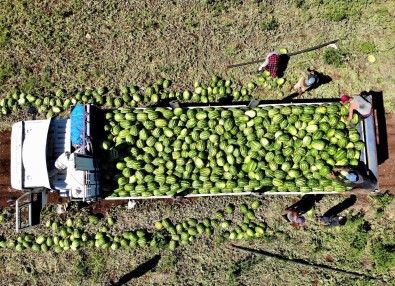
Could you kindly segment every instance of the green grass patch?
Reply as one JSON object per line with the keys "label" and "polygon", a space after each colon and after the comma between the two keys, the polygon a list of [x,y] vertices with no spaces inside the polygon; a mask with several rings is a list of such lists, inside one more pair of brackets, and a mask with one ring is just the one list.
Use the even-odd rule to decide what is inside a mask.
{"label": "green grass patch", "polygon": [[376,49],[375,45],[371,42],[367,41],[363,41],[359,43],[358,48],[359,51],[365,54],[370,54],[376,52]]}
{"label": "green grass patch", "polygon": [[12,63],[9,61],[5,61],[0,63],[0,83],[2,83],[4,82],[9,78],[15,75],[16,72],[14,67]]}
{"label": "green grass patch", "polygon": [[387,192],[381,194],[379,194],[374,197],[376,202],[377,208],[376,206],[377,210],[376,215],[377,219],[381,219],[384,215],[385,210],[387,209],[388,205],[390,205],[393,200],[393,196]]}
{"label": "green grass patch", "polygon": [[372,255],[375,266],[379,272],[386,272],[390,269],[391,269],[395,268],[395,246],[393,245],[384,245],[380,243],[377,243],[372,245]]}
{"label": "green grass patch", "polygon": [[331,21],[338,22],[342,21],[347,19],[358,20],[362,14],[363,9],[366,8],[367,2],[366,0],[346,1],[317,0],[319,1],[315,1],[315,5],[318,5],[321,10],[327,19]]}
{"label": "green grass patch", "polygon": [[344,63],[344,57],[340,50],[332,48],[329,48],[325,50],[323,54],[323,60],[325,64],[332,65],[336,67],[339,67],[343,65]]}
{"label": "green grass patch", "polygon": [[375,196],[374,197],[379,207],[380,208],[384,209],[393,201],[394,197],[390,193],[386,192],[385,193],[379,194]]}
{"label": "green grass patch", "polygon": [[249,275],[250,271],[251,271],[254,264],[258,263],[262,263],[263,261],[262,257],[258,257],[257,259],[251,259],[251,257],[247,257],[249,258],[240,261],[236,261],[231,264],[229,269],[229,273],[228,280],[229,285],[240,285],[240,278],[241,274],[245,275]]}
{"label": "green grass patch", "polygon": [[298,8],[302,8],[304,6],[305,2],[305,0],[296,0],[295,2],[295,6]]}
{"label": "green grass patch", "polygon": [[328,9],[325,14],[328,19],[332,21],[338,22],[347,18],[346,9],[341,5],[335,5],[337,6],[333,6]]}

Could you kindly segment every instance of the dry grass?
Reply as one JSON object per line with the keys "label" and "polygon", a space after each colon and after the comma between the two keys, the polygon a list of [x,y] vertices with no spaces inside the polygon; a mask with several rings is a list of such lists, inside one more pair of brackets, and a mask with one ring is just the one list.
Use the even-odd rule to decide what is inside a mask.
{"label": "dry grass", "polygon": [[[341,68],[325,65],[322,60],[323,49],[293,57],[286,73],[287,78],[295,80],[302,69],[312,67],[332,77],[333,81],[305,95],[305,97],[336,97],[341,92],[358,93],[362,90],[382,90],[386,98],[386,107],[392,112],[393,104],[394,79],[391,70],[394,56],[391,17],[395,12],[392,3],[358,4],[348,5],[347,19],[337,22],[321,16],[332,9],[330,2],[319,5],[313,0],[305,2],[299,9],[282,1],[273,1],[273,6],[264,2],[259,3],[223,1],[227,11],[213,17],[213,7],[200,2],[176,1],[170,4],[149,1],[128,3],[104,2],[91,2],[23,3],[6,1],[1,3],[3,30],[9,32],[1,46],[0,54],[2,74],[0,92],[5,93],[16,87],[26,91],[46,93],[61,87],[71,91],[75,88],[84,88],[105,86],[116,88],[124,84],[146,85],[161,77],[173,79],[175,88],[180,90],[192,87],[194,81],[208,81],[214,73],[224,74],[224,67],[229,64],[263,57],[265,53],[283,47],[292,52],[334,39],[342,38],[339,47],[345,52],[346,62]],[[258,66],[247,66],[229,70],[227,75],[246,84],[251,78],[250,72],[254,72]],[[368,64],[364,50],[360,50],[360,43],[368,41],[374,45],[377,61],[373,64]],[[278,26],[270,29],[263,25],[268,18],[274,19]]]}

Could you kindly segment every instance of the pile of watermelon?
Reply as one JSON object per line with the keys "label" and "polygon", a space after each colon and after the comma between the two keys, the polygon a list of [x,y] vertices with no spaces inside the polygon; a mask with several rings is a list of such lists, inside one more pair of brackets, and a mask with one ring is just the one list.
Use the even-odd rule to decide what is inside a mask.
{"label": "pile of watermelon", "polygon": [[[212,76],[211,80],[208,84],[195,82],[193,88],[177,91],[171,89],[172,80],[160,78],[156,82],[145,87],[140,87],[135,85],[127,86],[122,86],[118,89],[114,89],[110,90],[106,87],[101,87],[97,89],[90,89],[68,92],[62,88],[53,93],[44,95],[27,93],[17,90],[12,91],[4,96],[0,96],[0,115],[16,114],[22,110],[26,110],[31,107],[36,108],[39,115],[49,118],[69,110],[72,105],[87,103],[108,108],[124,108],[156,105],[160,102],[164,102],[170,100],[178,100],[184,102],[204,103],[217,102],[225,100],[230,101],[248,101],[252,99],[254,91],[260,86],[267,91],[281,87],[285,81],[284,79],[272,79],[269,74],[265,71],[257,76],[256,82],[252,81],[244,85],[240,85],[229,79],[222,78],[216,75]],[[284,95],[280,90],[278,96]]]}
{"label": "pile of watermelon", "polygon": [[255,217],[254,210],[258,209],[260,205],[259,201],[254,201],[249,209],[246,204],[240,204],[240,211],[244,216],[244,220],[238,224],[235,224],[233,218],[229,217],[234,211],[234,205],[228,204],[224,212],[220,210],[215,212],[215,218],[205,217],[199,220],[194,218],[189,218],[182,222],[175,223],[168,218],[155,222],[155,228],[158,230],[165,230],[165,236],[172,238],[169,242],[169,248],[174,250],[178,244],[186,245],[192,242],[200,235],[212,236],[215,233],[221,233],[221,235],[216,237],[216,239],[225,240],[238,240],[259,238],[264,236],[267,226],[263,221],[256,222],[252,221]]}
{"label": "pile of watermelon", "polygon": [[[130,197],[173,196],[179,193],[201,194],[236,193],[256,191],[277,192],[345,191],[344,187],[329,179],[328,175],[335,166],[356,166],[365,146],[356,128],[351,128],[346,120],[348,109],[339,103],[314,105],[274,105],[252,108],[230,108],[214,107],[189,109],[173,108],[121,109],[106,113],[107,123],[104,127],[108,139],[102,142],[103,149],[116,153],[113,166],[116,172],[114,178],[118,186],[110,196],[114,197]],[[358,124],[358,118],[356,114],[350,122]]]}
{"label": "pile of watermelon", "polygon": [[[0,238],[0,248],[7,248],[14,249],[18,252],[30,249],[37,252],[39,251],[43,252],[52,251],[58,253],[71,250],[75,251],[82,248],[91,247],[116,250],[120,248],[130,248],[138,246],[143,247],[147,245],[156,246],[157,238],[160,234],[150,233],[143,229],[138,229],[134,231],[127,231],[117,234],[113,234],[111,227],[115,222],[114,218],[109,217],[104,225],[97,216],[91,215],[88,221],[79,217],[75,219],[68,218],[67,220],[62,222],[56,221],[47,221],[45,226],[49,229],[49,233],[45,234],[35,235],[27,233],[20,233],[16,239],[9,239],[5,240]],[[90,224],[97,224],[101,223],[100,231],[94,232],[88,232],[85,228]]]}
{"label": "pile of watermelon", "polygon": [[106,219],[91,215],[62,219],[48,220],[45,224],[46,228],[37,235],[30,233],[21,233],[16,237],[6,239],[0,236],[0,248],[13,249],[18,252],[29,250],[40,252],[52,251],[58,253],[69,251],[75,251],[86,248],[118,250],[119,249],[126,250],[139,247],[167,248],[174,251],[178,245],[188,245],[203,236],[210,237],[215,236],[216,241],[253,239],[263,237],[267,231],[267,226],[264,222],[256,220],[255,213],[261,205],[259,201],[255,200],[249,205],[244,203],[239,206],[240,213],[236,213],[236,216],[232,215],[236,209],[233,204],[227,204],[224,210],[218,210],[210,217],[195,218],[189,217],[182,221],[173,220],[167,217],[153,223],[152,231],[142,228],[120,231],[115,227],[116,219],[110,216]]}
{"label": "pile of watermelon", "polygon": [[94,90],[76,91],[73,95],[69,94],[63,89],[59,89],[53,93],[44,95],[27,93],[17,90],[17,89],[0,98],[0,115],[18,114],[21,111],[32,107],[36,108],[38,114],[47,117],[45,118],[50,118],[63,112],[69,110],[71,106],[81,103],[91,103],[100,106],[104,106],[106,102],[106,94],[109,90],[105,87]]}

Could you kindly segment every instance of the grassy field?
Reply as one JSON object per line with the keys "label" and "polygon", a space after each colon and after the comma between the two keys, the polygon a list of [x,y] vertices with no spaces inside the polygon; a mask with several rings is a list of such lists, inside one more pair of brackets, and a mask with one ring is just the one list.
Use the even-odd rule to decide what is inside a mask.
{"label": "grassy field", "polygon": [[[75,89],[96,88],[103,86],[116,89],[123,85],[149,85],[161,77],[172,79],[174,89],[184,90],[192,87],[195,81],[208,82],[214,74],[230,77],[237,82],[246,83],[254,77],[258,65],[232,69],[225,72],[224,67],[228,64],[263,58],[267,52],[284,48],[292,52],[335,39],[341,39],[334,57],[329,58],[327,48],[292,57],[285,73],[286,80],[296,82],[300,72],[310,67],[331,77],[332,81],[304,94],[302,98],[323,98],[338,97],[342,93],[354,94],[366,90],[383,91],[386,112],[395,112],[394,46],[395,38],[393,23],[395,5],[393,1],[332,1],[328,0],[268,1],[251,0],[207,1],[13,1],[0,1],[0,97],[16,88],[26,92],[48,94],[62,87],[72,94]],[[116,280],[157,255],[161,256],[155,267],[144,275],[132,278],[130,285],[311,285],[391,285],[395,284],[394,217],[395,204],[390,195],[358,197],[356,205],[342,213],[348,217],[347,224],[341,228],[325,229],[318,223],[317,218],[330,208],[344,200],[342,196],[324,197],[307,217],[307,224],[299,229],[291,228],[280,215],[282,210],[293,203],[293,197],[267,198],[256,212],[253,221],[267,223],[265,235],[260,238],[236,241],[238,245],[263,250],[293,259],[302,259],[309,262],[376,277],[376,280],[360,279],[347,274],[332,272],[226,249],[229,240],[223,241],[224,230],[218,229],[213,236],[200,235],[192,244],[177,247],[174,252],[166,248],[150,247],[121,250],[84,249],[59,253],[25,251],[20,253],[10,249],[0,249],[0,260],[3,266],[0,276],[3,285],[102,285],[110,279]],[[109,214],[118,220],[109,232],[119,235],[122,231],[143,228],[154,231],[153,222],[168,217],[177,222],[190,218],[215,217],[214,213],[231,203],[237,206],[243,203],[251,204],[254,198],[237,197],[192,200],[171,203],[162,201],[139,203],[132,211],[120,206],[110,209]],[[0,224],[0,236],[11,239],[16,238],[12,219]],[[237,208],[234,214],[227,216],[233,227],[243,222],[244,217]],[[65,220],[65,216],[58,216],[50,206],[42,218]],[[257,90],[256,97],[274,99],[276,95]],[[87,225],[87,233],[96,233],[104,223],[95,226]],[[49,233],[49,229],[43,226],[34,230],[32,234]],[[2,116],[0,128],[9,128],[9,119]],[[376,62],[370,64],[367,59],[369,54],[376,56]],[[77,210],[71,210],[67,216],[77,216]]]}
{"label": "grassy field", "polygon": [[[229,229],[216,228],[212,236],[198,235],[195,241],[187,245],[180,245],[173,252],[164,246],[112,250],[93,249],[85,247],[77,251],[68,251],[60,253],[25,250],[19,253],[9,249],[2,249],[0,258],[4,268],[0,275],[3,285],[20,285],[27,281],[34,285],[102,285],[111,279],[115,280],[132,271],[130,285],[259,285],[263,281],[270,285],[392,285],[395,281],[395,257],[393,253],[394,227],[393,213],[395,206],[392,196],[385,194],[371,197],[359,197],[357,204],[341,214],[348,217],[346,225],[340,228],[324,228],[318,221],[318,217],[337,204],[343,202],[347,197],[326,197],[317,203],[313,211],[306,214],[307,223],[299,229],[295,229],[284,221],[280,214],[283,209],[293,203],[292,198],[266,198],[255,212],[252,222],[265,222],[267,226],[263,237],[231,241],[223,238],[225,232],[246,221],[238,206],[244,203],[250,206],[256,199],[240,197],[236,198],[214,198],[170,203],[162,201],[138,203],[134,209],[128,210],[123,206],[113,207],[107,215],[116,219],[116,223],[109,228],[104,219],[95,225],[87,224],[83,228],[87,233],[95,234],[107,225],[109,234],[120,235],[124,230],[146,229],[150,232],[155,232],[154,222],[168,217],[176,224],[192,217],[200,220],[205,217],[215,218],[214,212],[225,209],[227,204],[234,204],[236,208],[233,214],[226,214],[224,218],[232,221]],[[230,250],[225,247],[230,242],[246,247],[265,251],[290,259],[301,259],[311,264],[323,265],[372,277],[370,281],[346,274],[297,265],[290,262]],[[50,206],[43,214],[44,224],[30,233],[38,235],[54,233],[44,225],[47,220],[63,222],[68,218],[87,217],[87,210],[78,211],[72,210],[66,215],[55,216],[53,210]],[[2,235],[10,239],[17,239],[12,229],[13,221],[1,224]],[[152,259],[156,255],[160,255],[160,259],[153,265],[144,271],[145,275],[138,276],[138,266]]]}
{"label": "grassy field", "polygon": [[[296,81],[301,71],[308,67],[314,68],[332,78],[332,82],[306,94],[305,98],[337,97],[343,92],[351,94],[367,90],[384,91],[387,110],[394,111],[392,94],[394,90],[394,79],[391,69],[394,63],[394,30],[391,19],[394,13],[394,4],[390,1],[345,1],[312,0],[304,1],[179,1],[157,3],[149,1],[139,1],[121,4],[116,1],[71,1],[55,3],[49,2],[7,1],[1,2],[0,29],[0,93],[7,93],[16,87],[25,92],[48,93],[60,88],[69,90],[106,86],[111,89],[126,84],[147,85],[162,77],[172,79],[175,87],[180,89],[191,88],[195,81],[208,82],[213,74],[225,75],[243,83],[249,82],[259,65],[232,69],[225,74],[224,67],[230,63],[236,63],[264,57],[267,52],[285,47],[291,52],[306,48],[335,39],[343,39],[338,43],[340,59],[324,60],[325,48],[293,57],[290,61],[285,76],[289,81]],[[374,54],[377,60],[373,65],[367,61],[368,54]],[[257,94],[265,99],[271,95]]]}

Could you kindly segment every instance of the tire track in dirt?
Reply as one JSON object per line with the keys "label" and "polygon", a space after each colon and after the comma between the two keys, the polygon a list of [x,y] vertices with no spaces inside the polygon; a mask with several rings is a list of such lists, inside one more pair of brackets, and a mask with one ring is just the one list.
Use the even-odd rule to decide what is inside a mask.
{"label": "tire track in dirt", "polygon": [[0,133],[0,207],[5,207],[10,205],[6,202],[10,198],[16,198],[18,197],[23,193],[18,191],[11,189],[10,168],[10,153],[11,135],[11,131],[4,131]]}
{"label": "tire track in dirt", "polygon": [[0,185],[3,186],[3,185],[8,186],[10,185],[10,178],[9,174],[10,164],[10,138],[11,132],[7,131],[0,133]]}

